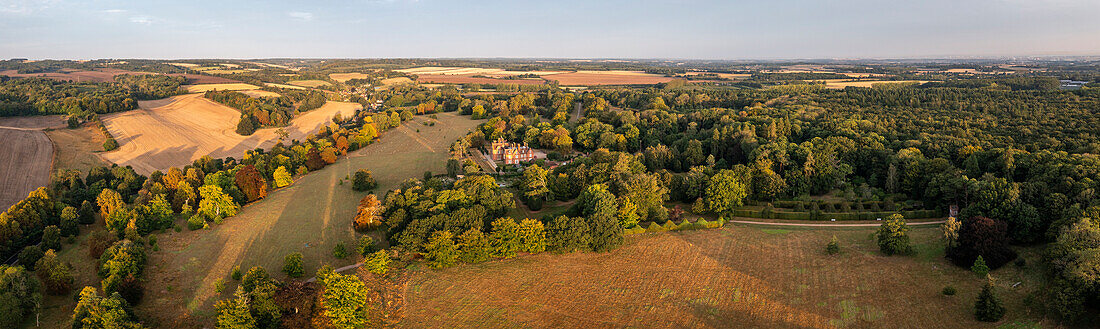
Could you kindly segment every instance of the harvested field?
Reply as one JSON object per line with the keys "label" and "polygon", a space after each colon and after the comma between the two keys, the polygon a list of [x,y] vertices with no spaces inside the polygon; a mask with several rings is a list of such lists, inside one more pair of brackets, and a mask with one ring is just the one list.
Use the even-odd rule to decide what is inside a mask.
{"label": "harvested field", "polygon": [[284,84],[270,83],[266,83],[267,87],[268,86],[287,89],[303,90],[307,89],[306,88],[299,86],[290,85]]}
{"label": "harvested field", "polygon": [[224,78],[212,76],[196,74],[182,73],[172,73],[166,75],[173,76],[181,76],[186,78],[188,84],[225,84],[242,83],[235,80]]}
{"label": "harvested field", "polygon": [[[173,166],[181,167],[205,155],[219,158],[232,156],[238,158],[246,151],[261,147],[268,148],[277,142],[276,128],[266,128],[258,130],[251,136],[239,136],[234,129],[241,113],[236,110],[203,98],[201,94],[188,94],[160,100],[139,102],[141,109],[122,113],[117,113],[104,116],[104,123],[121,146],[118,150],[101,154],[104,159],[123,166],[130,165],[139,173],[148,174],[156,170],[164,170]],[[325,106],[302,114],[292,120],[290,125],[282,128],[289,133],[288,139],[301,139],[327,124],[335,114],[350,115],[361,106],[357,103],[335,102],[329,101]]]}
{"label": "harvested field", "polygon": [[[354,192],[347,177],[360,168],[372,170],[379,185],[373,192],[380,195],[409,177],[421,177],[424,171],[443,172],[450,143],[464,135],[480,122],[452,113],[440,113],[434,126],[421,125],[428,117],[419,116],[409,123],[384,133],[380,141],[350,154],[327,168],[298,177],[290,187],[271,192],[265,199],[245,207],[240,214],[209,230],[188,231],[158,235],[159,252],[151,252],[146,277],[146,293],[144,301],[135,309],[149,327],[182,328],[206,328],[214,322],[212,305],[216,301],[232,295],[234,281],[227,279],[232,266],[240,265],[245,270],[253,266],[263,266],[275,277],[281,280],[286,278],[280,271],[284,255],[291,252],[303,252],[307,276],[311,276],[324,263],[339,267],[357,262],[353,257],[341,260],[331,257],[333,248],[338,242],[352,247],[357,236],[350,225],[358,202],[367,192]],[[219,279],[226,279],[227,287],[223,293],[215,293],[213,283]],[[380,232],[376,231],[372,233],[379,242]]]}
{"label": "harvested field", "polygon": [[103,150],[104,137],[97,128],[91,125],[74,129],[57,129],[45,131],[45,133],[53,143],[54,147],[53,168],[58,169],[77,169],[86,175],[92,167],[110,166],[110,163],[102,159],[99,155]]}
{"label": "harvested field", "polygon": [[366,79],[370,77],[370,74],[358,73],[333,73],[328,76],[332,79],[341,83],[344,83],[349,80],[354,79]]}
{"label": "harvested field", "polygon": [[643,85],[654,84],[672,81],[676,78],[640,72],[630,71],[577,71],[579,72],[552,75],[544,77],[544,79],[557,81],[562,85]]}
{"label": "harvested field", "polygon": [[8,117],[0,117],[0,127],[6,127],[24,129],[31,129],[62,128],[67,126],[66,120],[67,116],[63,115],[43,115],[41,116],[30,116]]}
{"label": "harvested field", "polygon": [[[755,328],[990,328],[996,325],[974,321],[972,306],[984,279],[945,261],[938,228],[915,228],[910,231],[919,255],[911,257],[882,257],[872,236],[875,229],[776,229],[734,224],[725,228],[696,231],[655,233],[629,237],[623,247],[609,253],[542,254],[476,265],[461,265],[440,271],[423,269],[412,270],[405,288],[403,321],[395,327],[412,328],[622,328],[645,327],[701,328],[726,327]],[[1009,310],[1003,324],[1027,318],[1023,300],[1027,294],[1041,288],[1041,270],[1008,266],[993,272],[1001,299]],[[826,255],[823,248],[834,234],[840,241],[841,255]],[[1033,262],[1040,257],[1037,249],[1025,249],[1020,254]],[[940,292],[945,285],[954,285],[960,292],[955,296],[944,296]]]}
{"label": "harvested field", "polygon": [[303,87],[314,88],[331,85],[329,82],[320,80],[295,80],[286,82],[291,85],[299,86]]}
{"label": "harvested field", "polygon": [[543,75],[547,75],[567,73],[571,71],[509,71],[497,68],[476,68],[454,67],[419,67],[414,68],[395,70],[395,71],[404,73],[422,75],[422,74],[433,75],[483,75],[497,77],[528,74]]}
{"label": "harvested field", "polygon": [[877,84],[887,84],[910,83],[922,84],[929,81],[917,80],[887,81],[854,81],[832,80],[820,80],[825,82],[827,88],[836,89],[842,89],[846,87],[861,87],[870,88]]}
{"label": "harvested field", "polygon": [[118,75],[129,74],[155,74],[144,72],[136,72],[118,69],[113,69],[107,68],[87,71],[79,70],[65,70],[57,72],[35,73],[20,74],[15,70],[0,71],[0,75],[4,75],[12,77],[26,78],[31,77],[38,77],[62,81],[89,82],[107,82],[114,81],[114,77]]}
{"label": "harvested field", "polygon": [[5,210],[12,205],[23,199],[32,191],[48,184],[53,154],[53,145],[42,131],[31,129],[0,128],[0,157],[0,209]]}
{"label": "harvested field", "polygon": [[281,95],[277,93],[268,91],[260,90],[246,90],[240,92],[255,98],[264,97],[280,97]]}
{"label": "harvested field", "polygon": [[407,84],[414,83],[413,80],[410,79],[406,77],[397,77],[393,78],[390,78],[384,79],[380,81],[382,85],[387,86],[403,84]]}
{"label": "harvested field", "polygon": [[472,83],[481,84],[517,84],[530,85],[545,84],[547,81],[540,79],[499,79],[479,77],[475,77],[471,74],[467,75],[447,75],[421,74],[417,76],[417,82],[460,84]]}
{"label": "harvested field", "polygon": [[249,90],[260,89],[261,87],[249,84],[243,83],[223,83],[221,84],[208,84],[192,85],[186,86],[188,92],[195,93],[200,93],[213,90]]}

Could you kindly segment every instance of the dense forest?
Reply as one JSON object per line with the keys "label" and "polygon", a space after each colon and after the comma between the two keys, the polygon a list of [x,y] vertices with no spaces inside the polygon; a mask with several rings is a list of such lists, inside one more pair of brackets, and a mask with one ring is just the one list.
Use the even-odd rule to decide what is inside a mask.
{"label": "dense forest", "polygon": [[101,114],[136,109],[138,100],[156,99],[181,94],[180,85],[185,82],[185,78],[160,75],[120,75],[115,77],[115,81],[107,83],[85,83],[65,82],[39,78],[13,79],[0,82],[0,116],[10,116],[56,114],[85,114],[96,113]]}

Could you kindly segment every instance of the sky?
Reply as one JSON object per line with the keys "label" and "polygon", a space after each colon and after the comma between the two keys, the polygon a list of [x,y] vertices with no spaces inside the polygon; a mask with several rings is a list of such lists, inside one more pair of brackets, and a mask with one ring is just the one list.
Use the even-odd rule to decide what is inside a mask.
{"label": "sky", "polygon": [[635,58],[728,59],[923,58],[1100,55],[1100,0],[634,0],[559,0],[537,1],[511,0],[357,0],[329,1],[175,0],[118,1],[102,0],[0,0],[0,58],[65,59],[132,58],[175,59],[214,58]]}

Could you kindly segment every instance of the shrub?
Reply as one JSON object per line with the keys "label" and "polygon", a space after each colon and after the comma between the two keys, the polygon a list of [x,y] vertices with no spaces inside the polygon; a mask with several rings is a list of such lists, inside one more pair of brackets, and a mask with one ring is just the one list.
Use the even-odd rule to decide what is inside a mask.
{"label": "shrub", "polygon": [[342,259],[346,257],[347,255],[347,251],[344,244],[342,243],[338,243],[334,248],[333,252],[333,256],[338,259]]}
{"label": "shrub", "polygon": [[112,151],[118,149],[119,145],[117,141],[113,138],[108,138],[103,144],[104,151]]}
{"label": "shrub", "polygon": [[357,243],[356,252],[361,256],[365,257],[370,253],[374,252],[374,244],[373,239],[369,236],[364,235],[360,237]]}
{"label": "shrub", "polygon": [[840,251],[839,244],[838,240],[834,234],[831,241],[827,244],[826,251],[829,255],[838,254]]}
{"label": "shrub", "polygon": [[231,274],[231,278],[234,280],[240,281],[242,279],[242,275],[243,275],[239,264],[232,269]]}
{"label": "shrub", "polygon": [[390,260],[389,256],[384,250],[380,250],[371,254],[367,256],[363,266],[372,273],[382,275],[386,274]]}
{"label": "shrub", "polygon": [[284,263],[283,272],[287,274],[288,276],[298,278],[296,277],[301,277],[304,273],[303,257],[301,253],[297,252],[286,255],[284,258]]}
{"label": "shrub", "polygon": [[197,214],[192,216],[188,220],[188,230],[196,230],[204,228],[207,224],[205,218]]}
{"label": "shrub", "polygon": [[655,222],[651,222],[646,228],[646,232],[657,232],[666,231],[666,229],[660,225]]}
{"label": "shrub", "polygon": [[377,187],[377,183],[373,177],[371,171],[361,169],[355,172],[353,182],[353,189],[357,191],[365,191],[373,189]]}
{"label": "shrub", "polygon": [[978,256],[970,268],[970,270],[980,276],[986,276],[990,270],[982,256]]}
{"label": "shrub", "polygon": [[951,286],[945,286],[942,291],[942,294],[948,296],[952,296],[956,294],[957,292],[955,287]]}

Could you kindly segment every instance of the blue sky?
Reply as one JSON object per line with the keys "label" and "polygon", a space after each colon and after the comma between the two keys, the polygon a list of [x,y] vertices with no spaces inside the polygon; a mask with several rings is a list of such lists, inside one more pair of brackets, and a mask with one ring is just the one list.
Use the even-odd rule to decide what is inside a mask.
{"label": "blue sky", "polygon": [[1038,55],[1100,55],[1100,0],[761,0],[757,1],[665,0],[633,1],[481,1],[429,0],[261,1],[208,0],[144,1],[0,0],[0,58],[16,57],[70,59],[117,58],[223,58],[322,57],[336,58],[426,57],[645,58],[744,59],[971,57]]}

